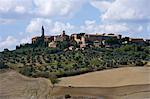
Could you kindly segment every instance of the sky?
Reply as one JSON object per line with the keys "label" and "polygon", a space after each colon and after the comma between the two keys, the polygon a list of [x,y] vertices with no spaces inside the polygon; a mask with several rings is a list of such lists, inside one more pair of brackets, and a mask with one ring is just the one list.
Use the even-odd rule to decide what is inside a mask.
{"label": "sky", "polygon": [[60,34],[64,29],[66,32],[66,34],[79,33],[81,32],[94,34],[95,33],[109,33],[120,34],[124,36],[134,37],[135,38],[139,38],[150,39],[150,0],[0,0],[0,52],[5,48],[11,49],[15,49],[15,46],[26,43],[31,43],[31,39],[32,37],[41,35],[41,26],[43,25],[45,29],[45,35],[56,35]]}

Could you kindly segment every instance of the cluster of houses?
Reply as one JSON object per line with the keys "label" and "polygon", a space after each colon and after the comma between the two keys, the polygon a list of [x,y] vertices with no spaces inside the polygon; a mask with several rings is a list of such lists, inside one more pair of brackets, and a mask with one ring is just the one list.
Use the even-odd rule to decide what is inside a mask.
{"label": "cluster of houses", "polygon": [[137,44],[146,44],[144,43],[150,44],[150,39],[145,40],[142,38],[136,38],[122,37],[122,35],[116,35],[112,33],[106,34],[105,33],[101,34],[93,34],[77,33],[71,34],[71,36],[67,35],[66,34],[64,30],[60,35],[52,36],[45,36],[44,32],[44,28],[42,25],[42,34],[41,36],[33,37],[32,40],[32,44],[35,44],[39,42],[43,42],[47,43],[47,46],[53,48],[57,47],[57,42],[61,42],[65,41],[69,42],[72,41],[76,41],[76,42],[79,46],[80,48],[84,48],[89,46],[102,47],[110,47],[117,46],[117,44],[109,44],[105,41],[111,40],[109,39],[115,40],[119,42],[120,42],[120,44],[134,43]]}

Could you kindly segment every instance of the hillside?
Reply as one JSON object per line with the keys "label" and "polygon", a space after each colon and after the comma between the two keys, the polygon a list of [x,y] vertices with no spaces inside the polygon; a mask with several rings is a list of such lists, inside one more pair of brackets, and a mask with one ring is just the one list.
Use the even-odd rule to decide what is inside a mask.
{"label": "hillside", "polygon": [[10,70],[9,71],[1,73],[0,74],[0,99],[45,99],[49,97],[50,97],[50,93],[52,89],[52,85],[50,81],[46,79],[42,78],[32,78],[26,77],[14,71]]}
{"label": "hillside", "polygon": [[60,82],[55,86],[59,86],[55,88],[54,87],[53,95],[56,96],[60,96],[66,94],[68,94],[73,97],[78,97],[78,99],[83,99],[82,96],[86,97],[86,99],[129,99],[149,99],[150,97],[150,67],[124,67],[126,68],[114,69],[109,70],[94,72],[76,76],[60,78]]}
{"label": "hillside", "polygon": [[146,63],[150,61],[150,46],[142,45],[132,45],[128,44],[130,45],[122,45],[121,47],[112,49],[110,47],[109,49],[105,48],[97,47],[93,47],[85,48],[84,50],[80,49],[72,49],[74,50],[55,48],[42,47],[38,47],[32,48],[33,47],[28,47],[17,49],[13,51],[6,50],[2,52],[0,52],[0,68],[10,68],[15,70],[19,72],[24,75],[32,77],[41,77],[50,78],[50,79],[63,77],[77,75],[94,71],[116,68],[130,66],[142,66],[146,64]]}
{"label": "hillside", "polygon": [[0,73],[0,79],[1,77],[0,84],[0,99],[52,99],[64,99],[64,97],[68,95],[71,96],[71,99],[149,99],[150,97],[150,67],[126,67],[124,68],[113,69],[107,70],[94,72],[80,75],[76,76],[60,78],[60,82],[59,82],[53,86],[50,81],[43,78],[31,78],[23,76],[20,74],[14,71],[10,71],[10,70],[6,72]]}
{"label": "hillside", "polygon": [[85,87],[83,86],[90,87],[114,87],[130,85],[135,85],[146,84],[150,84],[150,67],[130,67],[126,68],[122,68],[106,70],[102,71],[98,71],[84,74],[75,76],[69,77],[60,78],[59,86],[67,86],[69,85],[75,87]]}

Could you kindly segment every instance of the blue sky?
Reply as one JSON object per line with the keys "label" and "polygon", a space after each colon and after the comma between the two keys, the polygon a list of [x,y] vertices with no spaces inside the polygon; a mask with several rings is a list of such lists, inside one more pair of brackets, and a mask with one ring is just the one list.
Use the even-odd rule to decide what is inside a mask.
{"label": "blue sky", "polygon": [[3,50],[5,48],[14,49],[17,44],[31,42],[31,37],[41,35],[41,26],[44,25],[46,33],[46,35],[54,35],[61,34],[62,30],[66,30],[67,34],[77,33],[81,32],[90,33],[110,33],[121,34],[124,36],[128,36],[132,37],[150,39],[150,11],[149,13],[150,5],[150,0],[0,0],[0,50]]}

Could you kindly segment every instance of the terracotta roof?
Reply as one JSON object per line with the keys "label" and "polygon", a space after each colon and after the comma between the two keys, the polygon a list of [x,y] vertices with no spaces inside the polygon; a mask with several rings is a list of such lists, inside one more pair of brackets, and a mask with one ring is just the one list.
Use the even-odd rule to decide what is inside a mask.
{"label": "terracotta roof", "polygon": [[130,41],[133,42],[143,42],[145,40],[141,38],[130,38]]}

